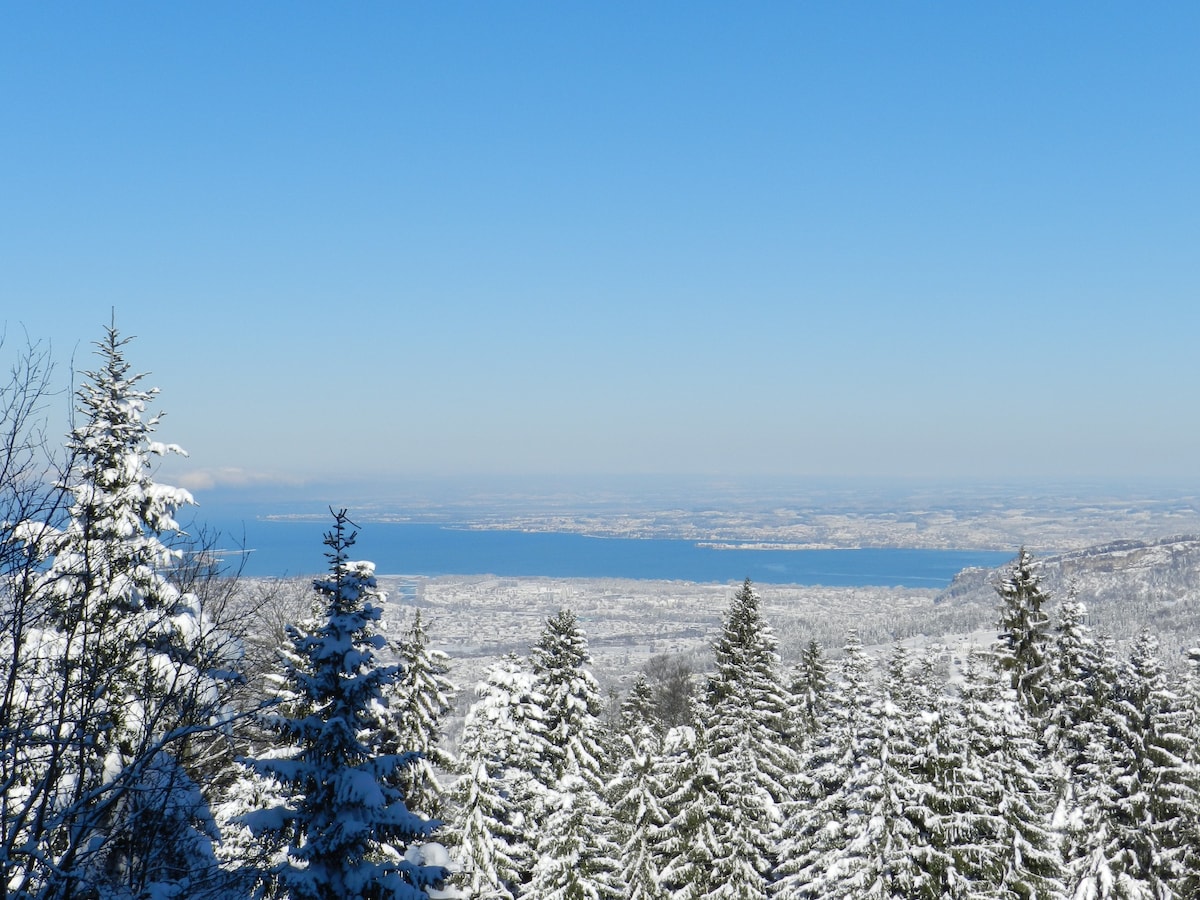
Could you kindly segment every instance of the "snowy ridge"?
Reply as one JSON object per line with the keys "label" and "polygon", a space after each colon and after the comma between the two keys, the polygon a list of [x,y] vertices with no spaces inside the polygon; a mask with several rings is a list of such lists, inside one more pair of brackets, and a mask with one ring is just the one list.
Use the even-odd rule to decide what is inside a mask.
{"label": "snowy ridge", "polygon": [[[1200,535],[1182,535],[1147,541],[1121,540],[1035,559],[1035,565],[1045,591],[1057,602],[1073,594],[1084,604],[1092,627],[1119,640],[1128,640],[1142,625],[1151,625],[1162,637],[1165,658],[1174,657],[1200,634]],[[981,606],[995,608],[995,586],[1004,570],[966,569],[936,599],[936,604],[951,607]]]}

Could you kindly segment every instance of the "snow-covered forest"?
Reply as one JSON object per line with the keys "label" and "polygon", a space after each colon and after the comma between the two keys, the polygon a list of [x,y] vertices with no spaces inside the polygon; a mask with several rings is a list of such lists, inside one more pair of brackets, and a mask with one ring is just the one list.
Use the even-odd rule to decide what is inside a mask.
{"label": "snow-covered forest", "polygon": [[155,459],[182,449],[158,440],[155,395],[125,360],[127,342],[109,328],[77,394],[74,424],[62,449],[52,445],[41,422],[51,383],[46,358],[33,347],[0,390],[0,572],[0,865],[2,898],[422,898],[699,900],[773,898],[1180,898],[1200,896],[1200,668],[1164,667],[1155,634],[1146,629],[1125,649],[1090,628],[1082,603],[1044,591],[1035,559],[1022,550],[996,592],[996,639],[951,674],[943,651],[894,648],[877,661],[850,630],[835,660],[813,639],[786,669],[752,583],[732,592],[704,673],[661,669],[638,676],[620,700],[605,698],[592,672],[586,633],[570,608],[549,616],[527,653],[504,657],[474,689],[461,734],[451,747],[444,726],[454,704],[453,659],[435,649],[419,612],[398,638],[379,627],[383,598],[370,563],[356,560],[352,515],[334,509],[323,549],[328,568],[276,635],[247,634],[248,605],[266,609],[279,598],[249,590],[208,551],[204,535],[181,536],[175,518],[191,496],[155,480]]}

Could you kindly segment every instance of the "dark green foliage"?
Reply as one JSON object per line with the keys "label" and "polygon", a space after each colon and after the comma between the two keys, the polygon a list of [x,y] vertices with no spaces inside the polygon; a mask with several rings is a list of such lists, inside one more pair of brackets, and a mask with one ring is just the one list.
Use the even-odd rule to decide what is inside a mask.
{"label": "dark green foliage", "polygon": [[643,669],[651,689],[656,716],[666,728],[682,725],[692,725],[694,683],[695,673],[693,667],[686,657],[678,655],[659,654],[649,659]]}
{"label": "dark green foliage", "polygon": [[1041,589],[1039,579],[1035,572],[1032,555],[1022,546],[1007,576],[996,588],[1001,600],[998,636],[994,645],[997,666],[1009,682],[1022,706],[1034,717],[1041,717],[1045,712],[1051,677],[1049,665],[1050,620],[1043,608],[1048,598]]}
{"label": "dark green foliage", "polygon": [[827,667],[819,643],[814,639],[805,645],[795,669],[790,689],[793,706],[791,717],[792,745],[797,749],[806,737],[815,733],[826,711],[829,682]]}
{"label": "dark green foliage", "polygon": [[632,736],[640,743],[661,738],[664,729],[658,717],[652,689],[644,673],[639,673],[625,698],[620,703],[621,727],[625,734]]}

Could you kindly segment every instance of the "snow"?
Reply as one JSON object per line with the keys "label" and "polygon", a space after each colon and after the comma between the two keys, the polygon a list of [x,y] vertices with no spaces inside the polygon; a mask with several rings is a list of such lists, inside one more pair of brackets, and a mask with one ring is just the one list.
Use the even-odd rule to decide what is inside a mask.
{"label": "snow", "polygon": [[342,773],[337,777],[335,796],[339,802],[348,806],[359,806],[373,808],[381,808],[385,803],[383,792],[374,773],[361,770],[350,770]]}

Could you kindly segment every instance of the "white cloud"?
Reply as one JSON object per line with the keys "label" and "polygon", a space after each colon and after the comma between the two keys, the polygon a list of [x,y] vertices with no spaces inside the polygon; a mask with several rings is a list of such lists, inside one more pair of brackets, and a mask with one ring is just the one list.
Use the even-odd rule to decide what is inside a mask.
{"label": "white cloud", "polygon": [[178,485],[193,492],[222,488],[272,485],[293,486],[303,484],[302,480],[292,475],[275,472],[249,470],[237,467],[220,467],[188,471],[172,478]]}

